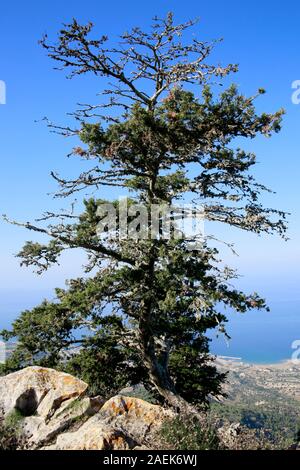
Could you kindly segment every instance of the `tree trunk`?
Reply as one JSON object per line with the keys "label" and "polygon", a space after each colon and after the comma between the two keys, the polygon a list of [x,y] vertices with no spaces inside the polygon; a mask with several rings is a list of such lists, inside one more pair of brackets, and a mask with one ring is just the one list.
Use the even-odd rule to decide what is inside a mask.
{"label": "tree trunk", "polygon": [[168,369],[168,363],[162,364],[158,359],[155,349],[155,344],[153,335],[152,335],[148,324],[145,318],[141,318],[139,327],[140,345],[144,363],[148,370],[149,375],[149,379],[165,402],[169,406],[177,412],[180,412],[198,414],[198,411],[177,393],[172,379],[169,374]]}

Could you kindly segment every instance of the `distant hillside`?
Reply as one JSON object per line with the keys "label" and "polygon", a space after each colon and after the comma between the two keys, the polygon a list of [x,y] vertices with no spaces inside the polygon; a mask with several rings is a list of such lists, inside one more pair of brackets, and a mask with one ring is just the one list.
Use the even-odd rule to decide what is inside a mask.
{"label": "distant hillside", "polygon": [[223,418],[233,422],[238,422],[252,429],[262,430],[268,438],[276,447],[285,448],[295,443],[300,426],[300,364],[296,364],[289,361],[277,364],[259,365],[251,365],[234,359],[217,358],[218,368],[222,371],[229,371],[225,390],[228,396],[219,403],[215,401],[212,404],[212,413],[219,418]]}

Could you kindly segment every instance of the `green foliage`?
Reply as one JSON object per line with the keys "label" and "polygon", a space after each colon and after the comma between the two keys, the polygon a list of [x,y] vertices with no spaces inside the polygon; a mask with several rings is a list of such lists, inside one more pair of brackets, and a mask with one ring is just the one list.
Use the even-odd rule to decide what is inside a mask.
{"label": "green foliage", "polygon": [[48,245],[43,245],[39,243],[28,241],[18,255],[22,259],[21,266],[34,266],[38,274],[40,274],[47,269],[52,265],[57,262],[61,252],[62,252],[63,248],[60,242],[56,240],[51,240]]}
{"label": "green foliage", "polygon": [[199,404],[208,404],[208,398],[210,394],[215,396],[222,395],[222,384],[226,378],[226,374],[219,374],[213,364],[213,360],[208,355],[208,343],[207,338],[198,338],[197,342],[192,340],[191,344],[183,345],[174,351],[170,356],[169,370],[171,375],[174,379],[175,386],[181,396],[191,403]]}
{"label": "green foliage", "polygon": [[165,421],[160,429],[156,438],[157,440],[156,447],[165,450],[171,449],[178,450],[220,450],[220,443],[218,438],[214,429],[210,428],[208,424],[205,425],[201,424],[197,418],[187,415],[181,415],[170,420]]}
{"label": "green foliage", "polygon": [[[70,71],[70,77],[88,73],[114,81],[113,86],[103,93],[112,100],[99,106],[90,105],[74,114],[80,127],[77,131],[53,126],[64,135],[74,135],[81,140],[83,147],[75,147],[71,155],[91,162],[90,167],[73,180],[66,180],[52,173],[60,188],[56,196],[67,197],[87,188],[98,194],[84,201],[84,212],[46,213],[38,225],[19,224],[32,231],[48,235],[50,239],[48,246],[29,241],[19,254],[22,264],[36,267],[38,274],[59,262],[59,257],[65,250],[79,248],[87,253],[85,270],[90,276],[70,280],[66,289],[56,289],[56,298],[20,314],[10,330],[1,332],[4,339],[18,338],[18,347],[6,365],[7,370],[37,363],[69,370],[91,383],[94,391],[108,396],[123,385],[141,383],[150,391],[177,409],[182,403],[178,395],[198,406],[211,394],[219,394],[224,375],[219,373],[208,356],[207,330],[225,330],[226,317],[223,313],[226,307],[243,313],[249,310],[266,308],[265,301],[256,294],[245,294],[229,284],[237,275],[221,262],[218,250],[213,245],[213,237],[207,237],[200,249],[192,249],[186,239],[165,238],[162,228],[158,237],[139,239],[120,237],[120,219],[113,229],[105,227],[101,233],[97,230],[102,219],[99,213],[101,190],[104,186],[113,189],[130,190],[129,206],[142,203],[148,211],[153,204],[171,204],[191,198],[202,203],[205,219],[256,233],[278,233],[285,236],[285,212],[263,207],[259,202],[260,193],[269,189],[256,181],[250,171],[256,161],[255,155],[236,147],[235,139],[241,137],[251,139],[259,135],[268,136],[280,130],[282,110],[269,114],[256,112],[254,101],[262,92],[247,98],[233,85],[217,96],[207,82],[217,80],[237,70],[235,65],[215,66],[205,62],[214,45],[197,40],[188,45],[180,39],[185,30],[195,24],[191,21],[180,25],[174,25],[172,13],[164,19],[156,18],[152,30],[146,33],[137,28],[121,36],[121,44],[112,49],[106,46],[107,36],[91,40],[92,23],[81,25],[75,20],[60,31],[57,42],[52,45],[44,38],[41,43],[51,58]],[[97,113],[102,106],[105,110],[116,107],[123,112]],[[117,210],[119,204],[114,194],[112,205]],[[195,93],[184,88],[194,84]],[[149,219],[141,229],[149,229]]]}
{"label": "green foliage", "polygon": [[1,418],[0,421],[0,450],[21,450],[24,446],[24,438],[22,435],[22,424],[24,417],[19,410],[14,409],[7,415],[5,419]]}
{"label": "green foliage", "polygon": [[24,438],[22,435],[22,424],[24,417],[20,411],[16,409],[14,409],[7,415],[5,419],[1,419],[0,424],[0,450],[17,450],[21,449],[24,445]]}
{"label": "green foliage", "polygon": [[24,415],[18,410],[16,408],[9,413],[5,419],[4,423],[6,427],[10,429],[14,429],[17,435],[20,431],[20,428],[24,419]]}
{"label": "green foliage", "polygon": [[250,429],[256,431],[259,437],[262,430],[265,437],[272,447],[278,449],[286,449],[297,442],[297,433],[300,428],[300,412],[296,403],[281,403],[279,404],[275,403],[267,403],[263,406],[248,405],[227,403],[218,404],[214,402],[211,406],[211,413],[213,417],[220,419],[224,419],[230,422],[238,422]]}
{"label": "green foliage", "polygon": [[23,447],[22,446],[22,440],[14,428],[3,424],[4,423],[0,423],[0,451],[7,451],[18,450]]}
{"label": "green foliage", "polygon": [[132,351],[124,349],[115,345],[109,337],[103,337],[99,336],[97,339],[94,337],[86,341],[83,347],[69,359],[58,365],[65,371],[80,378],[89,384],[89,394],[92,396],[99,395],[106,399],[116,394],[128,384],[135,384],[142,380],[145,375],[145,371],[139,365],[138,358]]}

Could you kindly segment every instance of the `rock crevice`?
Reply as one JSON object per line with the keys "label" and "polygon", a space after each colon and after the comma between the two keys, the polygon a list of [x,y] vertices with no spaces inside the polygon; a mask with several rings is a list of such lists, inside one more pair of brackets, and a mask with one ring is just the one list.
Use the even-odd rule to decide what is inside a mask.
{"label": "rock crevice", "polygon": [[28,367],[22,370],[0,378],[0,407],[2,418],[6,419],[14,413],[19,413],[19,425],[28,449],[83,450],[123,450],[132,449],[143,445],[145,438],[151,429],[159,427],[166,418],[171,416],[171,412],[140,399],[122,395],[118,395],[105,402],[99,397],[91,398],[87,396],[88,384],[68,374],[47,368],[37,367]]}

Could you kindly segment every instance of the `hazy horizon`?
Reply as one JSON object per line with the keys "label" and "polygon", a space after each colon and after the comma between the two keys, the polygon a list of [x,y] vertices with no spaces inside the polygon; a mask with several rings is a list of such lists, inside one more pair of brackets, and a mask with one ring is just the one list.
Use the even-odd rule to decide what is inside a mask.
{"label": "hazy horizon", "polygon": [[[228,242],[233,242],[240,257],[234,257],[224,248],[224,259],[237,267],[243,277],[236,283],[248,292],[256,291],[270,303],[293,301],[296,305],[293,320],[287,315],[281,323],[294,321],[294,336],[300,338],[300,325],[295,319],[300,308],[299,277],[300,252],[299,243],[300,230],[299,185],[300,164],[298,139],[300,123],[300,107],[292,103],[292,83],[300,78],[299,61],[293,52],[298,39],[300,4],[292,1],[289,8],[270,1],[262,2],[255,1],[244,7],[237,1],[200,4],[195,0],[187,0],[183,4],[171,0],[166,5],[156,0],[148,4],[133,1],[124,3],[118,0],[112,4],[86,0],[82,9],[82,2],[76,1],[61,3],[55,0],[45,4],[20,4],[17,17],[13,1],[1,6],[0,52],[1,56],[0,80],[5,81],[7,88],[7,103],[0,106],[0,114],[2,171],[0,176],[1,190],[1,212],[14,219],[26,221],[39,217],[46,210],[66,206],[66,201],[53,201],[49,195],[57,187],[48,174],[53,170],[68,176],[77,173],[84,165],[78,161],[65,158],[73,145],[72,141],[50,133],[41,120],[46,115],[53,121],[64,124],[69,119],[65,114],[74,110],[77,102],[95,102],[105,82],[89,77],[66,80],[63,73],[53,70],[53,65],[37,42],[46,31],[52,38],[62,25],[75,17],[84,22],[92,20],[99,35],[107,33],[112,38],[133,26],[147,27],[153,15],[164,16],[169,9],[174,11],[176,23],[199,16],[198,37],[205,39],[224,38],[224,42],[216,46],[212,59],[223,64],[239,62],[239,72],[230,76],[226,83],[235,82],[243,93],[253,95],[261,86],[268,92],[256,101],[258,111],[274,112],[282,107],[286,109],[282,131],[270,139],[259,138],[245,143],[244,147],[256,153],[259,162],[254,172],[258,180],[277,192],[262,197],[262,204],[290,212],[289,241],[285,242],[278,237],[260,237],[219,226],[214,233]],[[40,302],[44,298],[53,297],[53,287],[64,286],[64,279],[81,276],[82,255],[76,252],[66,255],[60,267],[53,268],[41,276],[35,276],[29,268],[20,268],[15,256],[26,240],[39,240],[43,238],[1,221],[0,240],[1,265],[0,270],[0,326],[6,326],[19,312]],[[245,328],[239,324],[237,333]]]}

